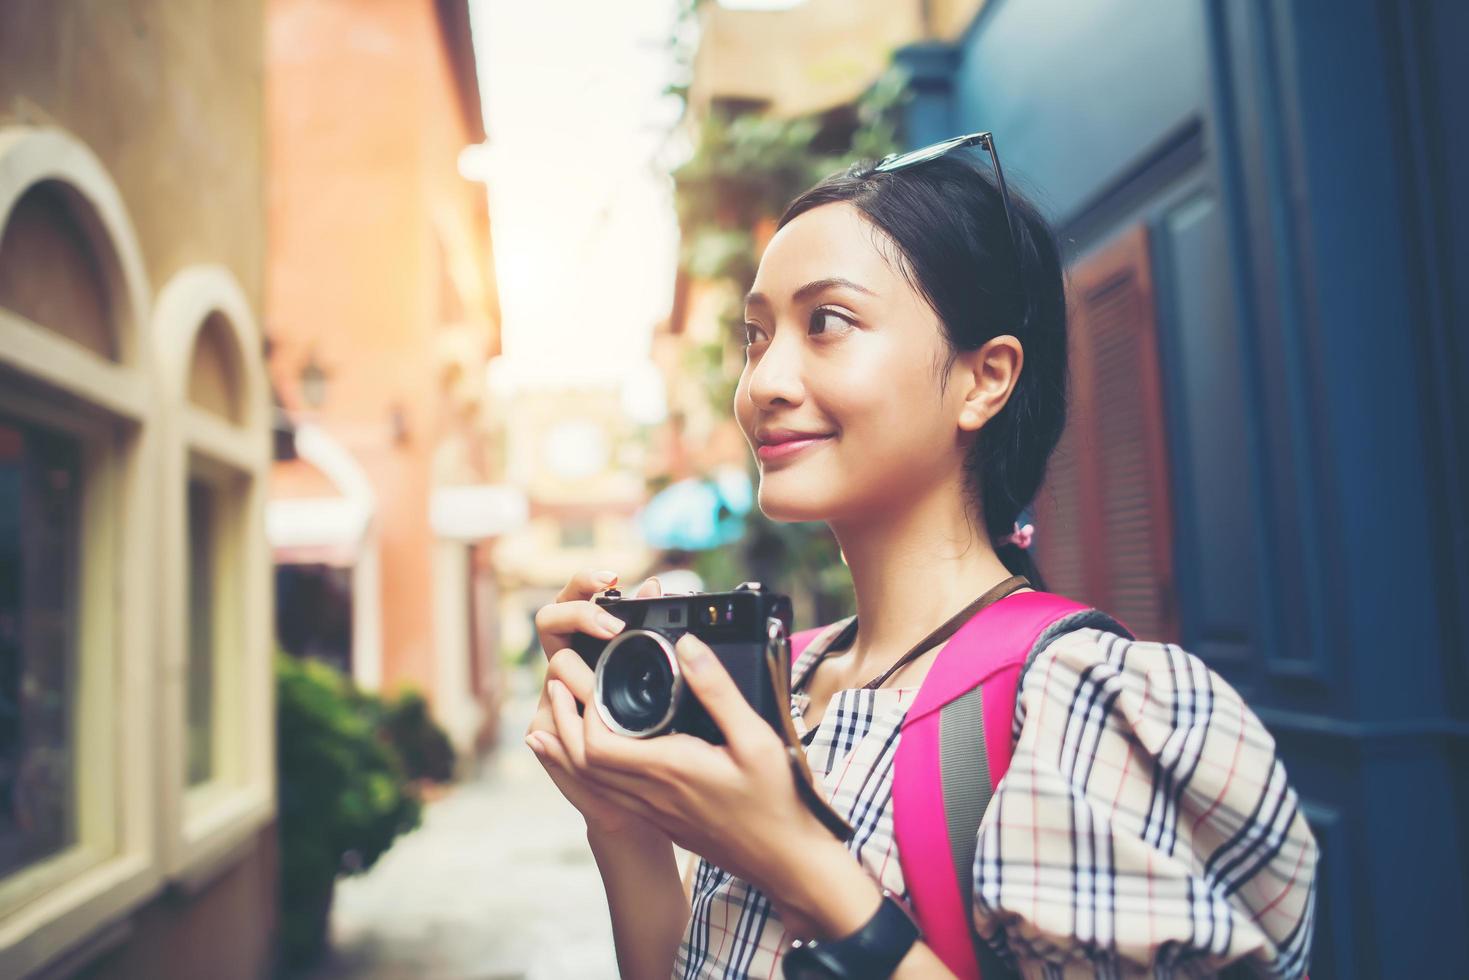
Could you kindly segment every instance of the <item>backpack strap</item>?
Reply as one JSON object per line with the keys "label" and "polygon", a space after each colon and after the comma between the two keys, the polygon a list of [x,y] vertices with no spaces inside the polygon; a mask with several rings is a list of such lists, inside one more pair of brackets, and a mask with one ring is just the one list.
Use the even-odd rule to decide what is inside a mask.
{"label": "backpack strap", "polygon": [[[977,830],[993,794],[994,784],[991,779],[984,719],[984,685],[977,685],[940,709],[938,725],[941,787],[949,848],[961,896],[960,908],[972,909],[973,873],[959,874],[961,868],[972,871],[977,845]],[[973,945],[979,977],[995,980],[1019,976],[974,932]]]}
{"label": "backpack strap", "polygon": [[[894,781],[894,832],[907,890],[926,943],[959,978],[998,980],[1014,973],[978,935],[973,926],[973,871],[978,829],[994,790],[1008,770],[1013,751],[1015,701],[1022,672],[1042,649],[1065,632],[1090,626],[1130,637],[1126,629],[1108,616],[1060,596],[1035,592],[1013,594],[980,611],[941,648],[904,720],[896,753]],[[791,635],[792,666],[813,642],[830,643],[854,618],[849,618]]]}
{"label": "backpack strap", "polygon": [[1088,625],[1121,630],[1112,620],[1068,599],[1044,593],[1017,593],[979,612],[941,649],[903,723],[895,760],[894,793],[894,831],[907,889],[926,942],[958,977],[967,978],[988,977],[1005,976],[1009,970],[975,933],[972,915],[973,866],[978,828],[994,789],[1007,773],[1011,757],[1015,699],[1022,670],[1035,651],[1062,633]]}

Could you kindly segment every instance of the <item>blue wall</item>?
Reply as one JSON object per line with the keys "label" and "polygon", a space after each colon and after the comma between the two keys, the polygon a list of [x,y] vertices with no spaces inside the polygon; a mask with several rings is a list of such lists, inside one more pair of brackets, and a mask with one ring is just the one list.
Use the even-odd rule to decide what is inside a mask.
{"label": "blue wall", "polygon": [[991,0],[957,46],[920,46],[901,53],[916,81],[905,137],[914,145],[973,130],[992,130],[1008,177],[1049,211],[1074,258],[1140,221],[1149,227],[1164,367],[1175,514],[1175,557],[1184,641],[1241,689],[1274,732],[1324,848],[1314,976],[1460,976],[1469,957],[1465,885],[1469,877],[1469,655],[1466,651],[1469,348],[1469,128],[1458,123],[1469,87],[1469,4],[1438,0]]}

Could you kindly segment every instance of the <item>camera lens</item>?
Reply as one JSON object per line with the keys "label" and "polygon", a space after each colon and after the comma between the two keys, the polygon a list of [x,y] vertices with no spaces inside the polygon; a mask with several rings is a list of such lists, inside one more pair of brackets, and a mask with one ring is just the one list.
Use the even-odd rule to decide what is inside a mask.
{"label": "camera lens", "polygon": [[630,630],[614,639],[608,646],[597,666],[597,700],[605,718],[614,729],[630,735],[645,736],[659,734],[672,720],[681,688],[672,647],[663,636],[645,630]]}

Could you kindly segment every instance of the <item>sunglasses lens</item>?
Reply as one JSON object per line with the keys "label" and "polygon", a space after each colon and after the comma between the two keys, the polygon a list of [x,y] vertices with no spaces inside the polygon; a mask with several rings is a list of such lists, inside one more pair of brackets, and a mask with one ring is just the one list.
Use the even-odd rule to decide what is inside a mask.
{"label": "sunglasses lens", "polygon": [[957,144],[960,140],[952,139],[947,141],[899,155],[894,155],[884,159],[876,169],[884,171],[905,167],[934,158],[942,154]]}

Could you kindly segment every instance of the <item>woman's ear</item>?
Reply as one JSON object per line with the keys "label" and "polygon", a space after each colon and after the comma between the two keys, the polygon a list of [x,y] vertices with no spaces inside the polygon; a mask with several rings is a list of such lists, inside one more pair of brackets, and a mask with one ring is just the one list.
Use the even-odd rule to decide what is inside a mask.
{"label": "woman's ear", "polygon": [[958,420],[961,430],[971,432],[979,430],[1004,407],[1012,393],[1021,373],[1024,358],[1023,347],[1019,339],[1009,334],[994,337],[976,350],[960,353],[953,368],[958,374],[956,380],[964,394]]}

